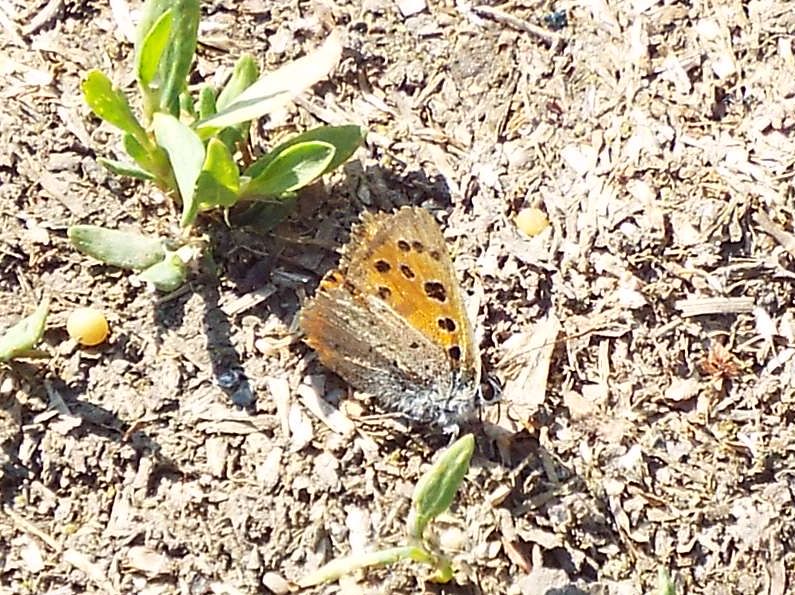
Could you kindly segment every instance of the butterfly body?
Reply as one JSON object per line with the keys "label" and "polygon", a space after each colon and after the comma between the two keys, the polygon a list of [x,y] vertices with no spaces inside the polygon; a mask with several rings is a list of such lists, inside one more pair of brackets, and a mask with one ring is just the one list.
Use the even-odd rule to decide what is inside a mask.
{"label": "butterfly body", "polygon": [[405,207],[392,214],[364,214],[343,253],[340,265],[324,277],[315,296],[303,309],[301,320],[308,344],[315,349],[321,362],[356,388],[373,396],[390,408],[398,410],[412,419],[451,428],[471,416],[477,404],[480,382],[480,359],[451,260],[441,231],[430,213],[421,208]]}

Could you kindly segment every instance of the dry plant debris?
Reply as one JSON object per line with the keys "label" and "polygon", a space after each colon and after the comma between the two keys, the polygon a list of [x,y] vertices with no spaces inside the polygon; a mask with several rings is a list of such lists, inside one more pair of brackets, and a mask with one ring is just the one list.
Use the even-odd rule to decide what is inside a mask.
{"label": "dry plant debris", "polygon": [[[219,225],[215,231],[217,274],[159,303],[104,266],[89,265],[67,247],[66,227],[88,221],[124,228],[130,212],[156,235],[171,206],[162,197],[110,176],[96,165],[95,155],[113,153],[116,136],[91,118],[79,94],[80,77],[92,67],[108,71],[131,56],[122,3],[12,0],[0,6],[0,141],[0,325],[17,321],[44,288],[54,296],[46,342],[52,359],[0,369],[0,588],[13,592],[288,592],[291,582],[335,556],[371,548],[402,526],[413,486],[438,443],[353,397],[300,344],[293,321],[300,302],[337,258],[335,252],[359,212],[416,203],[440,212],[492,369],[510,389],[503,402],[485,411],[473,465],[440,538],[457,545],[455,588],[423,585],[409,567],[353,577],[339,586],[342,592],[419,593],[649,593],[660,566],[670,569],[680,592],[782,595],[795,589],[795,430],[794,207],[795,13],[784,0],[698,3],[656,0],[565,3],[567,26],[552,32],[543,17],[562,7],[552,3],[369,2],[208,2],[204,4],[199,73],[221,81],[241,51],[253,52],[268,69],[300,55],[335,25],[344,33],[345,53],[335,76],[263,124],[256,142],[326,123],[358,122],[370,130],[367,146],[344,171],[304,193],[295,216],[267,239]],[[70,309],[90,304],[112,314],[110,343],[89,351],[68,346],[62,326]],[[551,225],[533,238],[518,232],[513,219],[523,207],[542,207]],[[231,399],[257,398],[247,411],[236,408]],[[709,349],[719,343],[730,349],[731,359]]]}

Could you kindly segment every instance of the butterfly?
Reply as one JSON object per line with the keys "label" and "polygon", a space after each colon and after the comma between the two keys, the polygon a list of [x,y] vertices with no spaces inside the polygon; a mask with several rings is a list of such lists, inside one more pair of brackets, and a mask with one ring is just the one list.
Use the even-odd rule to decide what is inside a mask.
{"label": "butterfly", "polygon": [[312,299],[303,307],[300,319],[306,343],[316,351],[321,363],[359,390],[375,397],[378,402],[419,422],[437,424],[450,433],[474,414],[480,397],[481,359],[444,237],[435,219],[427,210],[417,207],[403,207],[393,213],[364,213],[343,250],[339,266],[325,275]]}

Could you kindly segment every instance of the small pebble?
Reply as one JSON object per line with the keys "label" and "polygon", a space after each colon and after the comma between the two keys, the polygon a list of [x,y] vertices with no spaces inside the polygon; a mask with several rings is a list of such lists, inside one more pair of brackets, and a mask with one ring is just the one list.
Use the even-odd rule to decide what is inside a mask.
{"label": "small pebble", "polygon": [[263,585],[272,592],[278,595],[283,595],[292,591],[289,583],[280,575],[274,572],[266,572],[262,578]]}
{"label": "small pebble", "polygon": [[16,390],[16,383],[13,377],[9,376],[5,376],[0,383],[0,396],[6,396],[10,394]]}
{"label": "small pebble", "polygon": [[409,17],[419,13],[426,9],[426,4],[425,0],[398,0],[397,5],[400,12],[403,17]]}

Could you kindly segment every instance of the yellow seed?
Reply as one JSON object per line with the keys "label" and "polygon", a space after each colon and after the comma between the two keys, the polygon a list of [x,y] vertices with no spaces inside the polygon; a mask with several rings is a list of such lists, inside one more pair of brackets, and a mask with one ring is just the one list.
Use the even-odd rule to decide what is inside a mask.
{"label": "yellow seed", "polygon": [[99,310],[91,308],[78,308],[69,315],[66,326],[69,336],[80,344],[86,346],[94,346],[104,342],[109,333],[109,325],[103,313]]}
{"label": "yellow seed", "polygon": [[549,225],[549,221],[543,210],[533,207],[523,209],[516,215],[515,222],[519,229],[528,236],[533,237],[539,234]]}

